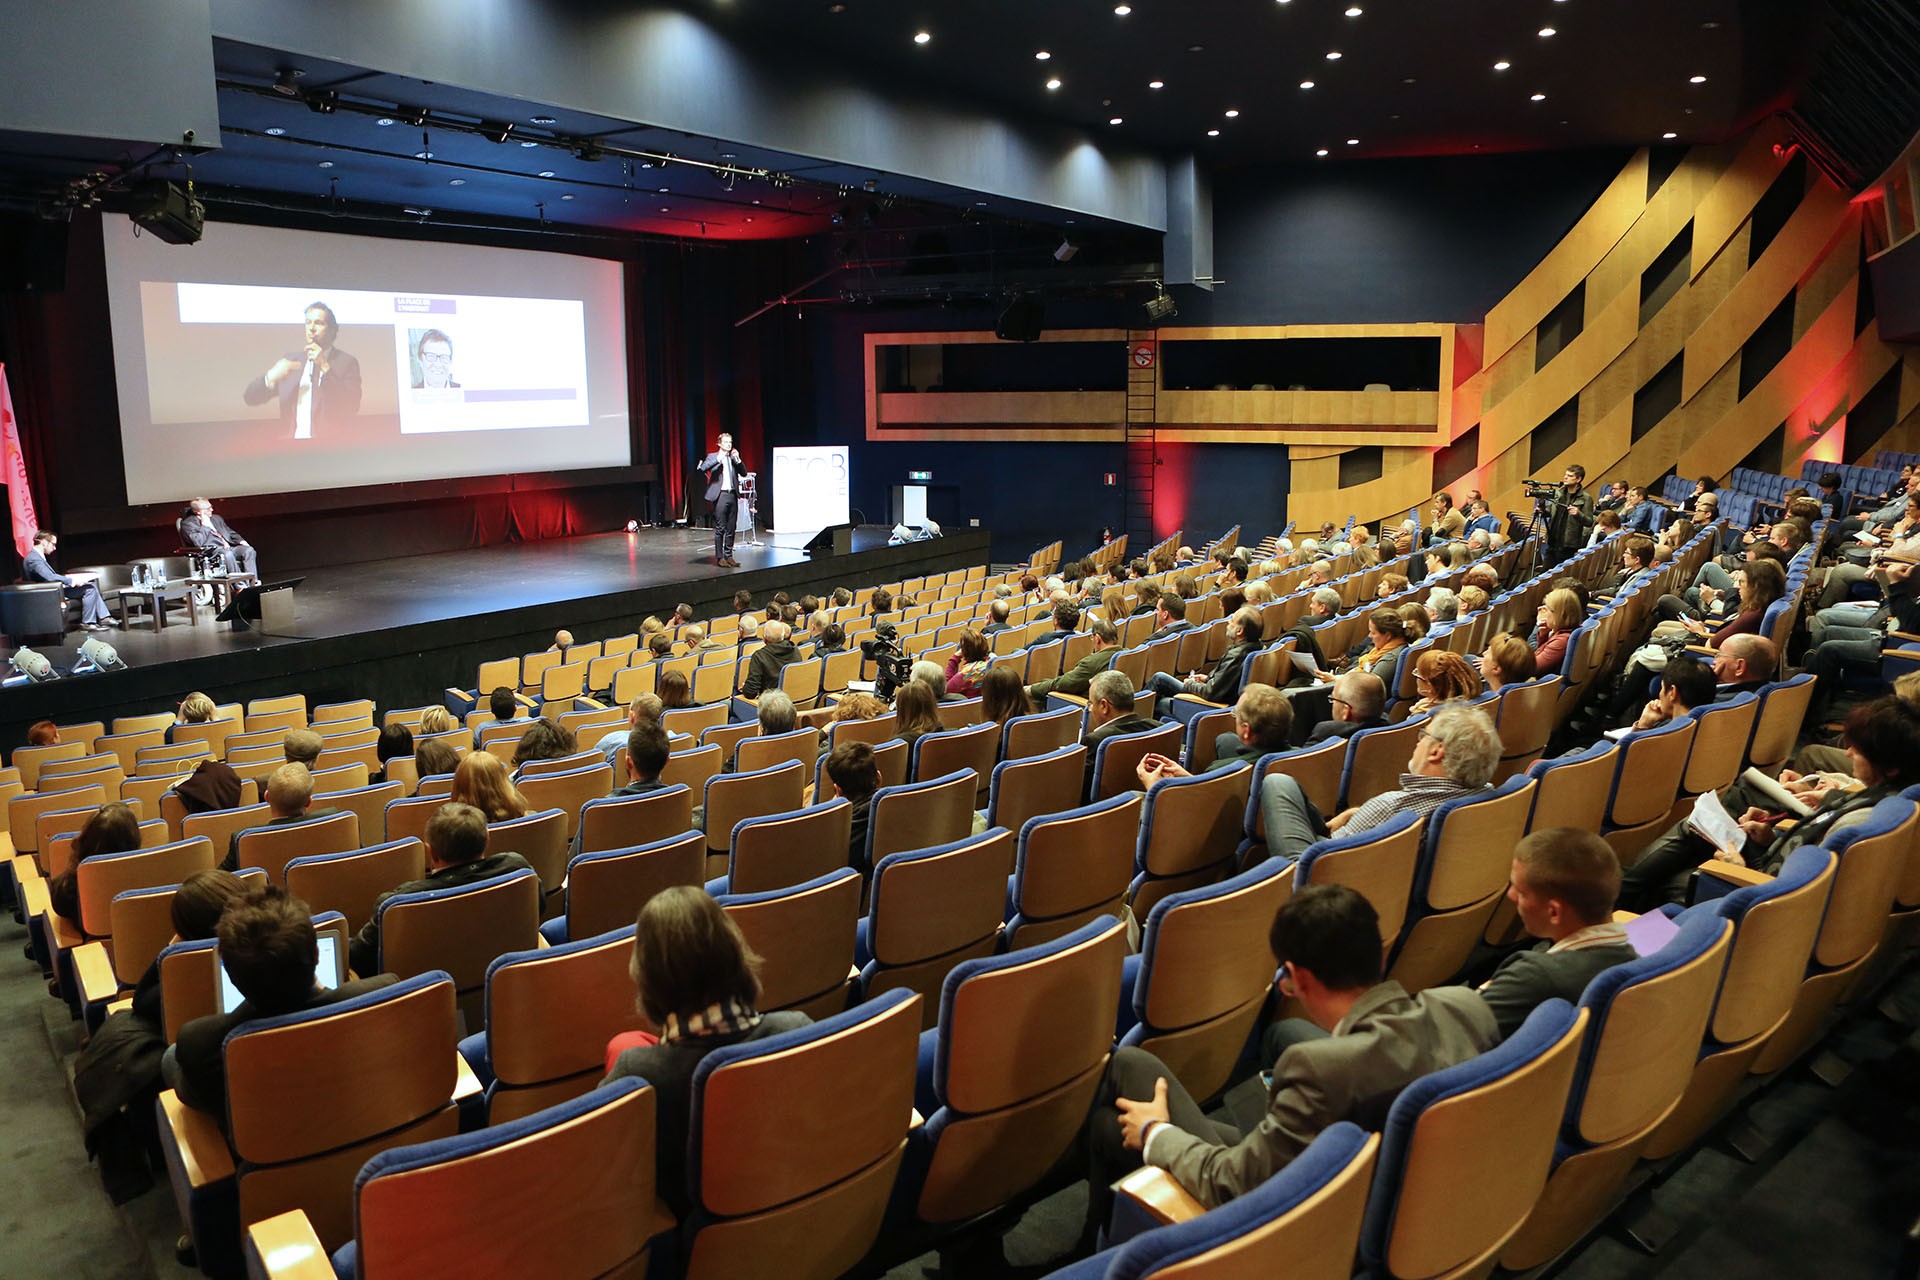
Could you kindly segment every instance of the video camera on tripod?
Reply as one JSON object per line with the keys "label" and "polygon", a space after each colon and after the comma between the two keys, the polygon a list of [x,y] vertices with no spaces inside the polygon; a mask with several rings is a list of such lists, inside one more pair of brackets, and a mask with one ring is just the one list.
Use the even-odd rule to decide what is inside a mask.
{"label": "video camera on tripod", "polygon": [[864,657],[874,662],[876,668],[875,695],[884,701],[890,702],[896,690],[911,678],[912,660],[901,650],[895,637],[895,628],[892,623],[882,622],[877,626],[875,638],[861,641],[860,648]]}
{"label": "video camera on tripod", "polygon": [[1556,502],[1562,499],[1562,485],[1529,480],[1522,482],[1525,496],[1537,502]]}

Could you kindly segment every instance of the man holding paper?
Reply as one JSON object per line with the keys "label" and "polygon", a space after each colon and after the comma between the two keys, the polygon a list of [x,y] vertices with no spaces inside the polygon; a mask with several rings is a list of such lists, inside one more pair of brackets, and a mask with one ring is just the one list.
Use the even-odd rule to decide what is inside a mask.
{"label": "man holding paper", "polygon": [[1810,775],[1783,786],[1751,772],[1721,793],[1706,793],[1697,800],[1693,815],[1670,828],[1624,873],[1620,903],[1627,911],[1647,911],[1669,901],[1685,901],[1689,872],[1712,857],[1772,873],[1794,847],[1819,844],[1831,833],[1865,820],[1875,804],[1911,784],[1920,770],[1920,708],[1894,696],[1857,706],[1846,721],[1843,738],[1853,774],[1852,784],[1837,784],[1831,775]]}

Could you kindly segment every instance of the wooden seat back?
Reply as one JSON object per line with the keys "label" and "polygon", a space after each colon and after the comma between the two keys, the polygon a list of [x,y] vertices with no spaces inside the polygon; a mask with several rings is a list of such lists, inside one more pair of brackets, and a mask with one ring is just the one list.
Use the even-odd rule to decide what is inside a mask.
{"label": "wooden seat back", "polygon": [[1104,912],[1118,910],[1133,874],[1143,800],[1139,793],[1129,793],[1071,810],[1030,820],[1019,833],[1011,903],[1016,914],[1010,945],[1016,948],[1069,933]]}
{"label": "wooden seat back", "polygon": [[571,860],[567,885],[567,935],[573,939],[587,938],[634,924],[640,909],[657,892],[676,885],[700,886],[705,882],[706,852],[704,836],[692,830],[639,846],[583,853]]}
{"label": "wooden seat back", "polygon": [[426,848],[420,839],[409,837],[351,851],[303,856],[288,861],[284,873],[288,893],[308,903],[313,911],[338,911],[345,919],[350,933],[356,933],[371,919],[380,896],[404,883],[422,879],[426,874]]}
{"label": "wooden seat back", "polygon": [[208,840],[195,838],[119,854],[98,855],[85,859],[75,868],[82,929],[90,936],[101,937],[111,935],[113,898],[125,891],[179,884],[196,871],[212,869],[216,863],[215,852]]}
{"label": "wooden seat back", "polygon": [[634,946],[634,925],[546,949],[512,953],[495,960],[487,979],[485,1020],[488,1064],[496,1080],[489,1090],[488,1121],[497,1125],[591,1090],[605,1074],[606,1047],[612,1036],[641,1028],[629,968]]}
{"label": "wooden seat back", "polygon": [[528,804],[541,809],[560,809],[566,817],[566,839],[571,840],[578,828],[580,810],[587,801],[608,796],[612,789],[612,768],[604,761],[561,773],[523,778],[518,786]]}
{"label": "wooden seat back", "polygon": [[992,770],[988,808],[988,823],[1017,833],[1031,817],[1064,812],[1079,806],[1084,783],[1087,748],[1075,741],[1042,755],[1006,759]]}
{"label": "wooden seat back", "polygon": [[788,812],[755,817],[738,822],[732,832],[726,882],[730,893],[755,893],[798,885],[848,865],[852,803],[831,796],[820,803]]}
{"label": "wooden seat back", "polygon": [[286,863],[293,858],[315,854],[345,852],[361,847],[358,813],[347,811],[327,817],[241,831],[238,841],[238,866],[264,868],[274,883],[284,884]]}
{"label": "wooden seat back", "polygon": [[818,1020],[846,1008],[854,950],[855,923],[860,911],[861,877],[844,867],[800,885],[758,894],[726,894],[720,898],[721,905],[740,928],[750,947],[763,958],[761,1012],[795,1008]]}

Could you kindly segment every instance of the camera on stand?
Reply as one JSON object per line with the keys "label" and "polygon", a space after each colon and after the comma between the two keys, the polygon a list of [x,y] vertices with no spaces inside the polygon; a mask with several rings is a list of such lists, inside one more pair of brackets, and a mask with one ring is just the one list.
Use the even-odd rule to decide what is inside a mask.
{"label": "camera on stand", "polygon": [[1557,484],[1528,480],[1523,482],[1523,487],[1526,497],[1535,501],[1550,501],[1559,498],[1561,494],[1561,487]]}
{"label": "camera on stand", "polygon": [[897,642],[892,624],[881,623],[875,638],[862,641],[860,647],[864,658],[873,661],[876,667],[875,696],[890,703],[896,690],[911,678],[912,660],[903,653]]}

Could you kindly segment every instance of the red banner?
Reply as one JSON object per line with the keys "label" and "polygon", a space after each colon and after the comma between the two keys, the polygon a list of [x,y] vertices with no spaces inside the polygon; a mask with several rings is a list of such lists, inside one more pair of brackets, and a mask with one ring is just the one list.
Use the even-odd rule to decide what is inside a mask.
{"label": "red banner", "polygon": [[0,363],[0,476],[7,488],[12,521],[13,539],[18,554],[24,559],[32,545],[32,538],[38,524],[28,483],[26,467],[4,365]]}

